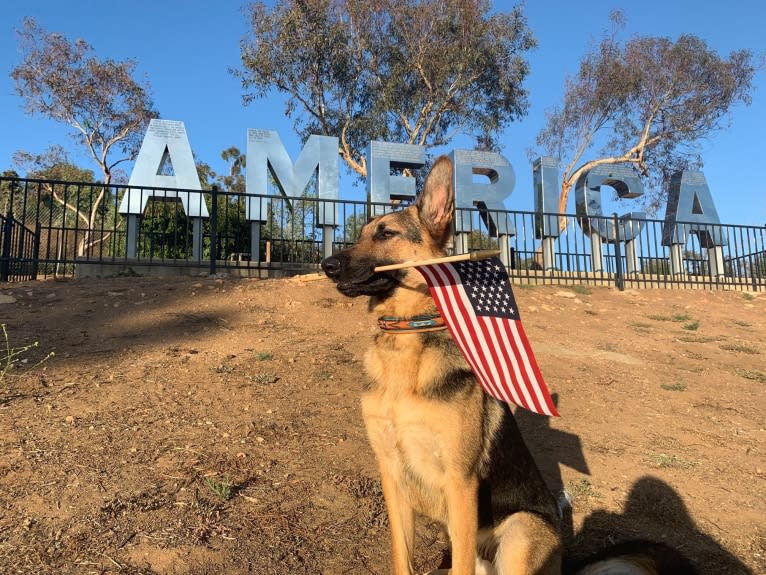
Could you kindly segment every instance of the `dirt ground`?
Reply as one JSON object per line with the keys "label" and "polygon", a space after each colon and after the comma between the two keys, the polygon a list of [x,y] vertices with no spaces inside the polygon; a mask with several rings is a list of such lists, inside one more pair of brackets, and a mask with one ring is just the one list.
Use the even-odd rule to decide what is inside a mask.
{"label": "dirt ground", "polygon": [[[7,326],[0,361],[12,354],[15,364],[0,374],[0,574],[385,574],[390,572],[387,521],[372,453],[366,442],[357,399],[364,380],[361,358],[376,329],[363,299],[343,299],[327,279],[256,280],[132,277],[0,285],[0,322]],[[553,491],[566,487],[574,498],[574,532],[567,537],[575,555],[623,539],[642,537],[666,542],[681,550],[708,574],[766,573],[766,294],[671,290],[617,291],[609,288],[515,287],[526,330],[547,383],[557,397],[561,418],[551,419],[516,411],[521,428]],[[415,564],[421,573],[437,566],[448,543],[432,525],[420,524]]]}

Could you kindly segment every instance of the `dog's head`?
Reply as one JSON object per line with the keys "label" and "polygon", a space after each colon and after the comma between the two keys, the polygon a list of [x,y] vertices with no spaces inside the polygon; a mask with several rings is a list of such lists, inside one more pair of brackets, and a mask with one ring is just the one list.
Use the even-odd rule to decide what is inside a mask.
{"label": "dog's head", "polygon": [[401,211],[387,214],[373,218],[363,227],[359,239],[355,245],[323,260],[322,267],[328,277],[337,283],[338,290],[345,295],[352,297],[363,295],[387,297],[402,283],[409,272],[405,269],[378,273],[373,270],[378,266],[437,257],[443,254],[451,233],[454,207],[453,168],[449,157],[443,156],[436,160],[426,180],[424,187],[415,204]]}

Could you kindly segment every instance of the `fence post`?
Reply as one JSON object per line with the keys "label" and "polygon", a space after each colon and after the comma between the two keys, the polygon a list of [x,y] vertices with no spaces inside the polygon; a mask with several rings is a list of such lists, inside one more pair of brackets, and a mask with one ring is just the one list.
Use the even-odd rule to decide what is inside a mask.
{"label": "fence post", "polygon": [[32,256],[33,258],[31,280],[37,280],[38,271],[39,263],[39,258],[41,238],[41,225],[38,221],[35,227],[35,231],[33,243],[33,252]]}
{"label": "fence post", "polygon": [[211,199],[212,201],[210,215],[210,275],[215,275],[217,272],[217,241],[218,205],[217,201],[218,197],[218,190],[217,185],[213,185],[211,191]]}
{"label": "fence post", "polygon": [[613,221],[615,241],[614,245],[615,259],[615,284],[619,291],[624,291],[625,287],[622,266],[621,242],[619,224],[617,213],[612,213]]}
{"label": "fence post", "polygon": [[2,243],[0,254],[0,282],[7,282],[9,278],[10,264],[10,259],[12,243],[13,213],[12,207],[8,211],[6,214],[5,221],[3,226]]}

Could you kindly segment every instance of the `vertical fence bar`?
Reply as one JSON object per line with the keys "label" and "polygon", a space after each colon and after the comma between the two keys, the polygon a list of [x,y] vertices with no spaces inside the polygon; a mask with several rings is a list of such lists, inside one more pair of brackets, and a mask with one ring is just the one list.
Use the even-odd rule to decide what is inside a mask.
{"label": "vertical fence bar", "polygon": [[217,185],[213,185],[211,191],[210,229],[210,275],[215,275],[217,272],[217,259],[218,255],[217,251],[218,237],[218,189]]}
{"label": "vertical fence bar", "polygon": [[617,213],[612,213],[612,223],[614,227],[614,232],[615,238],[614,245],[615,267],[615,282],[616,286],[619,291],[624,291],[625,289],[621,250],[621,241],[619,223]]}
{"label": "vertical fence bar", "polygon": [[5,221],[3,226],[2,243],[0,254],[0,281],[7,282],[9,278],[11,246],[13,226],[13,211],[10,207],[5,217]]}

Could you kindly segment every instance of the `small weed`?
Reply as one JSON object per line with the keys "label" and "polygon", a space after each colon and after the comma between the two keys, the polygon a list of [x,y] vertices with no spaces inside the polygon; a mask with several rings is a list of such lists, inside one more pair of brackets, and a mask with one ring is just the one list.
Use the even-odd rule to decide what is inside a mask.
{"label": "small weed", "polygon": [[667,455],[662,453],[660,454],[652,454],[647,457],[649,461],[654,467],[664,468],[687,469],[693,466],[693,463],[675,455]]}
{"label": "small weed", "polygon": [[692,318],[687,314],[676,314],[672,316],[671,320],[675,322],[683,322],[688,320]]}
{"label": "small weed", "polygon": [[262,372],[246,377],[251,381],[257,384],[262,385],[272,384],[276,383],[279,379],[274,373],[268,372]]}
{"label": "small weed", "polygon": [[584,499],[595,498],[599,499],[603,497],[603,494],[594,489],[592,485],[588,479],[584,478],[576,481],[572,480],[566,485],[566,490],[576,502],[579,499]]}
{"label": "small weed", "polygon": [[255,352],[255,357],[256,361],[269,361],[273,360],[273,354],[264,352],[257,352],[256,354]]}
{"label": "small weed", "polygon": [[766,384],[766,374],[758,371],[741,369],[737,369],[736,374],[741,377],[752,380],[762,383]]}
{"label": "small weed", "polygon": [[717,341],[719,341],[724,338],[713,336],[705,336],[697,334],[691,334],[687,335],[681,336],[677,339],[680,341],[690,343],[707,343]]}
{"label": "small weed", "polygon": [[619,352],[619,348],[615,343],[611,342],[600,342],[596,344],[596,348],[601,351],[611,352],[615,352],[615,353]]}
{"label": "small weed", "polygon": [[701,366],[694,366],[692,367],[679,367],[679,371],[680,370],[696,374],[703,374],[705,371],[705,367]]}
{"label": "small weed", "polygon": [[592,289],[587,286],[581,285],[575,285],[571,287],[571,289],[574,293],[581,295],[591,295],[592,293]]}
{"label": "small weed", "polygon": [[682,326],[684,330],[691,331],[696,331],[699,327],[699,320],[695,320],[685,324]]}
{"label": "small weed", "polygon": [[756,298],[755,297],[753,294],[746,292],[743,293],[743,298],[748,301],[751,301]]}
{"label": "small weed", "polygon": [[672,384],[661,384],[661,388],[668,391],[686,391],[687,387],[686,383],[681,382],[677,382]]}
{"label": "small weed", "polygon": [[670,316],[656,315],[648,315],[647,318],[656,321],[672,321],[672,319]]}
{"label": "small weed", "polygon": [[214,373],[219,374],[230,374],[234,372],[236,368],[232,366],[228,366],[221,364],[217,365],[219,366],[214,366],[210,368]]}
{"label": "small weed", "polygon": [[[22,357],[32,349],[39,347],[39,342],[36,341],[30,344],[20,347],[13,347],[10,342],[6,326],[6,324],[0,324],[0,328],[2,331],[2,342],[0,342],[0,384],[4,383],[6,377],[11,369],[28,365],[28,358]],[[32,366],[29,366],[27,370],[33,370],[49,359],[55,356],[55,352],[50,352],[43,358]]]}
{"label": "small weed", "polygon": [[142,274],[137,273],[133,268],[129,266],[126,270],[119,271],[116,275],[116,277],[142,277]]}
{"label": "small weed", "polygon": [[233,495],[233,491],[231,479],[227,476],[224,476],[223,480],[219,481],[212,477],[206,477],[205,482],[210,491],[224,501],[228,501]]}
{"label": "small weed", "polygon": [[761,353],[756,349],[743,344],[722,344],[718,347],[723,350],[754,355]]}
{"label": "small weed", "polygon": [[641,322],[634,322],[627,325],[630,326],[629,327],[638,332],[644,333],[650,330],[652,326],[649,324]]}
{"label": "small weed", "polygon": [[334,375],[330,372],[325,370],[323,370],[316,373],[316,379],[321,380],[327,380],[331,379]]}

